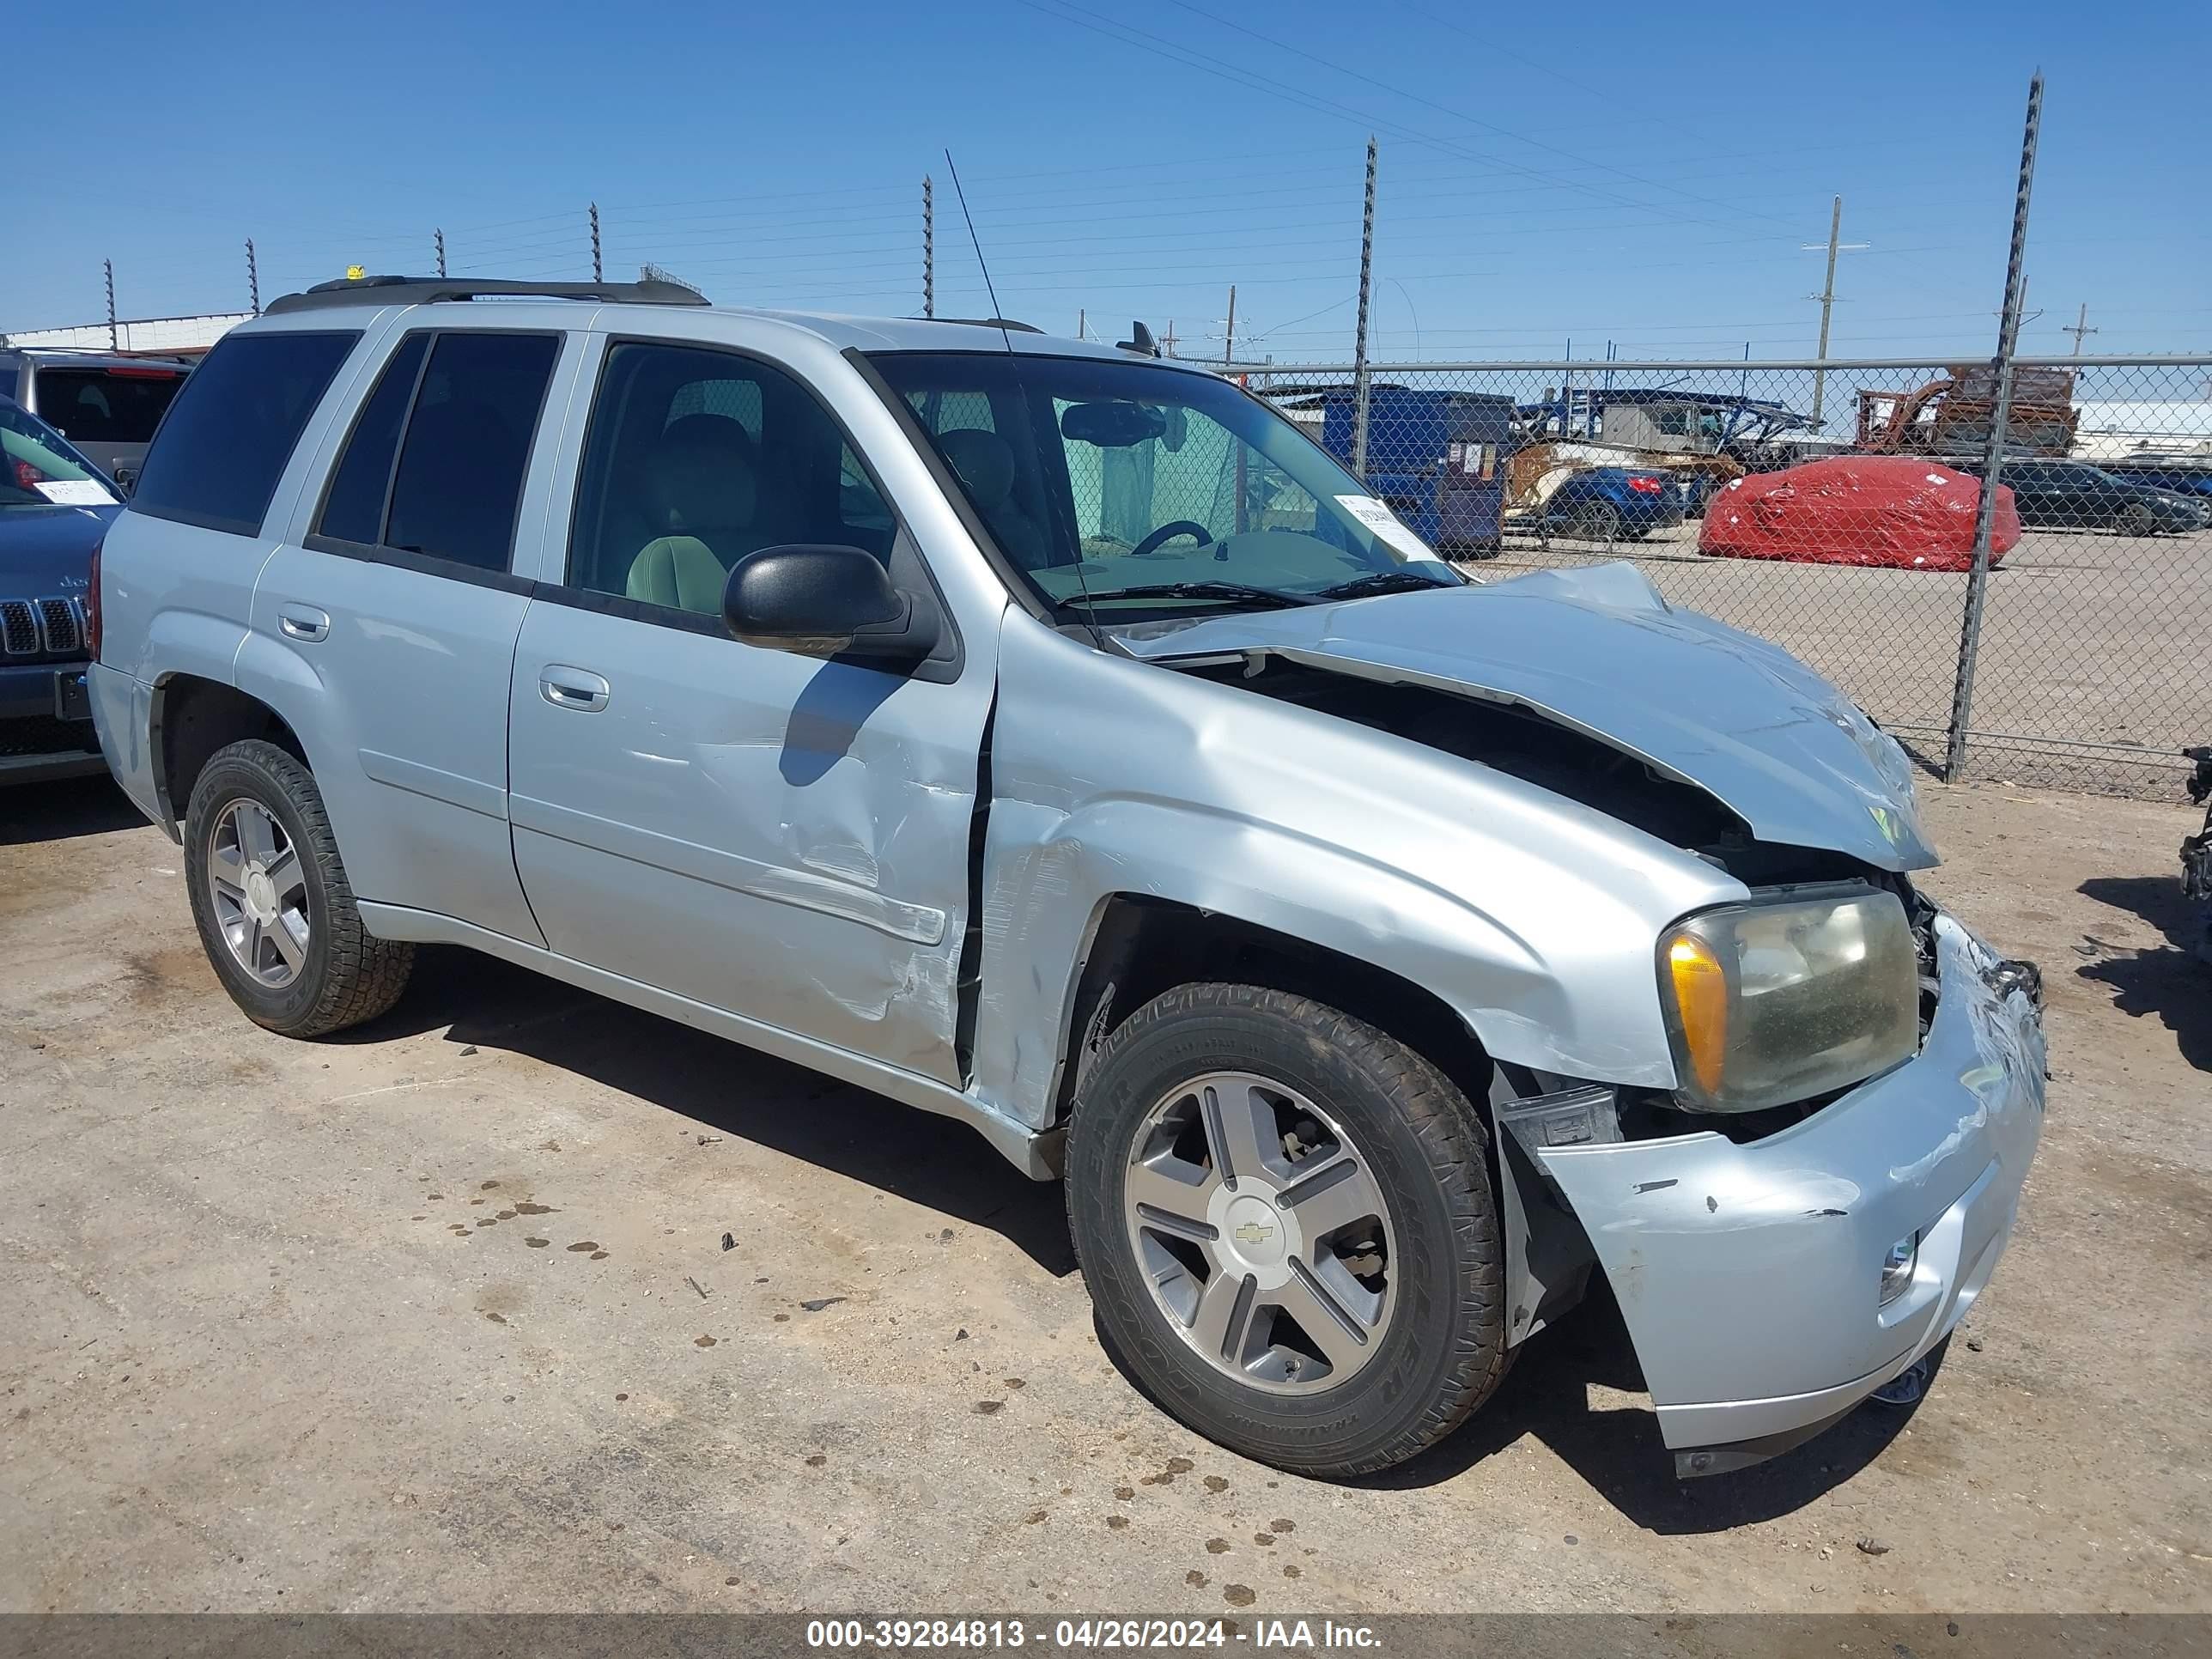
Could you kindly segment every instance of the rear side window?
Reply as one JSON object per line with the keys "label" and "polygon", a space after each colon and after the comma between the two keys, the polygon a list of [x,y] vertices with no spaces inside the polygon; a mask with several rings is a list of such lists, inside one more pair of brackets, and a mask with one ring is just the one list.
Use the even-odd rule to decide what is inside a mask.
{"label": "rear side window", "polygon": [[183,386],[146,459],[130,507],[135,512],[236,534],[257,535],[294,445],[358,336],[358,331],[276,332],[234,336],[220,343]]}
{"label": "rear side window", "polygon": [[119,367],[112,368],[40,368],[34,377],[34,398],[38,415],[75,442],[143,444],[149,442],[162,417],[184,383],[184,371],[161,368]]}
{"label": "rear side window", "polygon": [[438,335],[423,369],[393,477],[383,543],[392,549],[490,570],[507,569],[530,449],[560,343],[557,336],[459,332]]}
{"label": "rear side window", "polygon": [[331,482],[316,528],[320,535],[353,543],[373,545],[381,542],[384,514],[399,440],[431,337],[421,332],[408,335],[383,372],[356,423]]}

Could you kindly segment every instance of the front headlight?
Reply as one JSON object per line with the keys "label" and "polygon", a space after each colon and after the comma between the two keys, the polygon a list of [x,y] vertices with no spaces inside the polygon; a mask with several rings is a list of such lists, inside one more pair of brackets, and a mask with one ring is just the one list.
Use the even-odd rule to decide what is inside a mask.
{"label": "front headlight", "polygon": [[1694,1109],[1741,1113],[1799,1100],[1859,1082],[1912,1055],[1918,1042],[1918,963],[1914,941],[1901,902],[1887,892],[1866,891],[1820,900],[1749,903],[1702,913],[1674,925],[1661,939],[1658,968],[1683,1104]]}

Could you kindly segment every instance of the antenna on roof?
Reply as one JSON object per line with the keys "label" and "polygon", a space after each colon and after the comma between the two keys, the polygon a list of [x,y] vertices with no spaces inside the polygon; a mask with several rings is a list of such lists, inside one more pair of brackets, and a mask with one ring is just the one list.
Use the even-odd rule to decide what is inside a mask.
{"label": "antenna on roof", "polygon": [[978,261],[986,284],[994,320],[998,323],[1006,350],[1012,356],[1014,352],[995,291],[964,195],[955,165],[948,147],[945,152],[948,167]]}
{"label": "antenna on roof", "polygon": [[1140,320],[1132,322],[1132,338],[1127,341],[1116,343],[1116,349],[1156,358],[1161,356],[1161,350],[1147,325]]}
{"label": "antenna on roof", "polygon": [[[992,283],[959,178],[948,147],[945,152],[948,169],[986,283],[993,319],[999,327],[1008,356],[1017,356]],[[1084,558],[1079,531],[1071,523],[1066,525],[1075,555],[1073,570],[1085,609],[1086,621],[1103,649],[1103,637],[1099,635],[1094,603],[1091,599],[1083,568]],[[1014,392],[1022,398],[1026,411],[1029,395],[1026,386],[1018,376],[1012,383]],[[1053,501],[1056,517],[1060,515],[1060,504],[1055,497]]]}

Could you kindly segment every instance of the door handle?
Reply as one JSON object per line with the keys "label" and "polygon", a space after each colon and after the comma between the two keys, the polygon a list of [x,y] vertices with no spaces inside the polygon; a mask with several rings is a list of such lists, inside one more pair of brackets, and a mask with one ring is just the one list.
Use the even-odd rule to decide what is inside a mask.
{"label": "door handle", "polygon": [[289,603],[278,606],[279,629],[289,638],[310,642],[324,640],[331,631],[331,618],[325,612],[310,606]]}
{"label": "door handle", "polygon": [[607,681],[597,674],[562,665],[550,665],[542,669],[539,685],[542,698],[553,707],[585,712],[596,712],[607,708],[611,690]]}

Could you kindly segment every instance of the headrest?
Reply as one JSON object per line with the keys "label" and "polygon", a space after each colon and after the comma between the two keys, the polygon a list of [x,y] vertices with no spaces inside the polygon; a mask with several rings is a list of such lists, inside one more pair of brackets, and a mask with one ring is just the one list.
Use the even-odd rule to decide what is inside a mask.
{"label": "headrest", "polygon": [[661,434],[647,465],[649,501],[659,530],[697,535],[748,528],[753,520],[757,502],[757,463],[751,438],[738,421],[720,416],[695,413],[675,421]]}
{"label": "headrest", "polygon": [[966,487],[977,510],[987,514],[1005,502],[1012,492],[1014,473],[1013,453],[1005,441],[994,433],[976,428],[955,428],[940,434],[938,441],[946,459]]}

